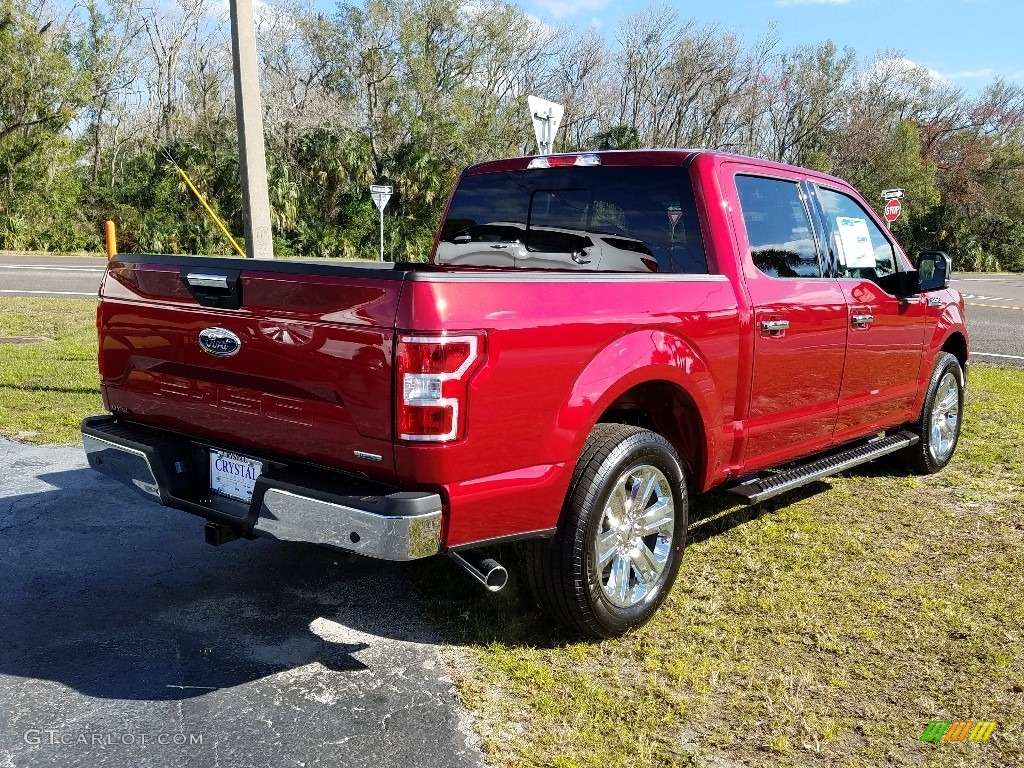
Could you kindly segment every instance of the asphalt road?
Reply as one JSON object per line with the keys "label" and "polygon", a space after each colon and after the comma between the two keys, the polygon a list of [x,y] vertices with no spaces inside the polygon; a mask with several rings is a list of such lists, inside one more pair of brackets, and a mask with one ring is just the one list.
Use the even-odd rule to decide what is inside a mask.
{"label": "asphalt road", "polygon": [[964,295],[966,306],[967,324],[971,339],[971,356],[977,361],[1009,365],[1024,368],[1024,275],[955,274],[951,284]]}
{"label": "asphalt road", "polygon": [[[1024,275],[963,274],[954,276],[952,284],[965,295],[968,327],[971,334],[972,355],[979,361],[1024,367]],[[91,298],[95,297],[106,260],[100,257],[52,257],[0,255],[0,296],[27,296],[40,295]]]}
{"label": "asphalt road", "polygon": [[391,766],[439,768],[481,766],[483,761],[471,742],[434,636],[422,619],[401,566],[341,556],[323,549],[268,540],[238,541],[216,548],[204,544],[200,518],[145,502],[133,492],[88,469],[80,447],[34,447],[0,439],[0,766],[72,768],[173,767]]}
{"label": "asphalt road", "polygon": [[0,258],[0,296],[52,296],[76,298],[95,298],[99,283],[106,265],[106,259],[102,257],[54,257],[2,254]]}

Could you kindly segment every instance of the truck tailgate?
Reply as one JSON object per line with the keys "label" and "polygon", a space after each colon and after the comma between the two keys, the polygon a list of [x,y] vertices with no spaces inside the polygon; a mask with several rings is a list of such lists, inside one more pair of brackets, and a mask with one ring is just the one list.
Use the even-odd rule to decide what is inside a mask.
{"label": "truck tailgate", "polygon": [[254,262],[239,259],[135,255],[114,257],[102,282],[97,321],[102,392],[108,409],[121,418],[209,440],[212,445],[252,451],[258,455],[300,459],[389,481],[395,476],[392,440],[392,363],[395,320],[405,273],[384,264],[362,266],[292,261]]}

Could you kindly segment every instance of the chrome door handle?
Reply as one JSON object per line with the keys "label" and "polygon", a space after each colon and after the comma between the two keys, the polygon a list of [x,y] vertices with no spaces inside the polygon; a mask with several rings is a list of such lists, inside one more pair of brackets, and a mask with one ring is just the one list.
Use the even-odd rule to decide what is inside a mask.
{"label": "chrome door handle", "polygon": [[509,247],[508,244],[491,244],[489,247],[493,249],[506,249]]}
{"label": "chrome door handle", "polygon": [[873,315],[869,314],[856,314],[851,317],[851,324],[856,327],[865,328],[873,322]]}
{"label": "chrome door handle", "polygon": [[761,329],[763,333],[775,333],[788,330],[790,325],[789,321],[785,320],[765,320],[761,322]]}

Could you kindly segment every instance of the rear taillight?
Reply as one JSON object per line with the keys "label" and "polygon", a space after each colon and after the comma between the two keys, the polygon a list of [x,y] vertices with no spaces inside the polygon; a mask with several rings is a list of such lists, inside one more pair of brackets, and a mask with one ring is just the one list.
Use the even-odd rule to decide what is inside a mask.
{"label": "rear taillight", "polygon": [[104,364],[103,345],[100,304],[96,303],[95,322],[96,334],[98,343],[97,348],[97,357],[98,373],[101,381],[103,380],[104,372]]}
{"label": "rear taillight", "polygon": [[400,440],[414,441],[449,442],[464,436],[469,380],[482,363],[486,336],[483,332],[460,332],[457,336],[437,336],[400,335],[398,340],[397,357],[397,432]]}

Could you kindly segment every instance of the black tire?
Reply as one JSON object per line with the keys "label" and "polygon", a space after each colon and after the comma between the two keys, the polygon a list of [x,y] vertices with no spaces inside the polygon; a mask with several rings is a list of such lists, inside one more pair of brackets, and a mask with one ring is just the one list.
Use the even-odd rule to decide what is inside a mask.
{"label": "black tire", "polygon": [[[955,451],[962,423],[965,384],[964,373],[957,358],[950,353],[940,352],[937,356],[919,420],[912,428],[920,437],[920,441],[906,450],[904,457],[911,469],[920,474],[935,474],[949,464]],[[949,402],[955,390],[955,403]]]}
{"label": "black tire", "polygon": [[[617,424],[598,424],[590,435],[577,464],[555,537],[528,543],[524,576],[542,609],[559,623],[593,638],[614,638],[647,622],[663,602],[675,581],[686,540],[687,496],[683,466],[671,445],[660,434],[637,427]],[[608,562],[599,566],[598,546],[602,548]],[[629,495],[647,493],[638,505]],[[671,534],[665,529],[667,516],[672,516]],[[623,514],[617,518],[613,513],[620,502]],[[618,526],[609,525],[611,519],[621,520]],[[664,502],[671,498],[671,510]],[[658,523],[656,533],[649,532]]]}

